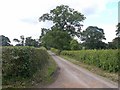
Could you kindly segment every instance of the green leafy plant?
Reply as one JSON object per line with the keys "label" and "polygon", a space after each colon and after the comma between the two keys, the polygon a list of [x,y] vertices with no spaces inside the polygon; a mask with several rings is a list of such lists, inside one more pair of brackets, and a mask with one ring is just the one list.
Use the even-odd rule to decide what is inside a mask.
{"label": "green leafy plant", "polygon": [[118,66],[119,62],[118,58],[119,56],[117,48],[116,50],[108,49],[110,50],[87,50],[73,51],[63,51],[62,50],[61,55],[67,56],[71,58],[84,63],[87,64],[96,66],[104,70],[111,72],[118,72],[119,70],[119,64]]}
{"label": "green leafy plant", "polygon": [[[29,47],[2,47],[2,82],[3,86],[4,84],[6,85],[12,83],[10,82],[15,82],[20,81],[24,79],[27,79],[32,78],[35,73],[39,70],[44,70],[44,68],[48,65],[49,61],[49,56],[46,50],[44,49]],[[42,75],[41,73],[40,75]]]}

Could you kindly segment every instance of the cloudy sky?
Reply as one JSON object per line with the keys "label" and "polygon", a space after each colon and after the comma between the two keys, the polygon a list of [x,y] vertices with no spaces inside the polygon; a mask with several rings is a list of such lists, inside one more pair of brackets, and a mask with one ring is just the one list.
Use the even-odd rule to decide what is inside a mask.
{"label": "cloudy sky", "polygon": [[73,8],[78,11],[85,15],[86,19],[85,21],[84,19],[83,26],[84,24],[83,30],[87,28],[89,26],[97,26],[104,29],[105,35],[107,39],[105,42],[113,41],[112,40],[114,37],[115,39],[115,34],[116,26],[118,22],[118,1],[120,0],[1,0],[0,3],[0,35],[4,35],[10,38],[10,39],[13,44],[13,39],[15,38],[19,38],[20,35],[24,35],[25,37],[32,36],[32,37],[37,39],[40,36],[42,27],[50,27],[51,24],[46,22],[47,23],[39,22],[38,20],[41,15],[48,12],[52,9],[53,9],[57,6],[62,4],[67,5],[71,8]]}

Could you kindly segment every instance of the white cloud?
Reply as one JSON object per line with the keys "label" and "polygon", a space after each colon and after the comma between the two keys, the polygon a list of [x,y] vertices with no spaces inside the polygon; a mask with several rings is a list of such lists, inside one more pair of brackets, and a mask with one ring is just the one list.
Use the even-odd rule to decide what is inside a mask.
{"label": "white cloud", "polygon": [[[49,10],[53,9],[54,8],[58,5],[59,5],[63,4],[68,5],[72,8],[73,8],[78,11],[84,13],[86,17],[91,18],[88,16],[93,16],[91,17],[98,16],[100,12],[101,14],[106,8],[106,4],[109,2],[114,2],[119,0],[89,0],[89,3],[88,0],[54,0],[1,0],[0,3],[0,23],[1,25],[0,30],[0,34],[6,35],[7,36],[11,38],[11,42],[13,38],[19,38],[20,35],[31,36],[33,36],[33,38],[39,38],[41,32],[41,28],[45,26],[46,27],[50,27],[47,25],[51,25],[51,23],[43,24],[38,22],[38,18],[43,14],[49,12]],[[110,28],[107,26],[103,27],[106,28]],[[108,33],[110,32],[105,32]]]}
{"label": "white cloud", "polygon": [[105,36],[107,40],[104,42],[110,42],[116,37],[115,33],[116,35],[115,30],[116,30],[116,26],[112,24],[113,25],[107,24],[109,25],[105,24],[107,25],[102,24],[101,25],[97,25],[100,27],[104,29]]}

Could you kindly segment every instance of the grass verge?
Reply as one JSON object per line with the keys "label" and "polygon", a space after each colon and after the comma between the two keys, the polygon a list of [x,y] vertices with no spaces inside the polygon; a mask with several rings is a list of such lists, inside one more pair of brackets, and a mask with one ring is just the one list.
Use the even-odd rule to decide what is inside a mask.
{"label": "grass verge", "polygon": [[35,87],[42,87],[46,86],[54,81],[56,79],[53,77],[53,73],[56,72],[57,68],[57,65],[51,56],[49,54],[50,59],[49,60],[49,65],[47,65],[45,69],[43,70],[45,71],[39,71],[44,73],[41,74],[43,74],[42,77],[43,75],[42,80],[39,78],[39,72],[37,72],[33,78],[34,82],[35,82],[33,86],[33,87],[37,88]]}
{"label": "grass verge", "polygon": [[88,65],[80,62],[74,59],[71,59],[70,57],[62,55],[60,55],[60,56],[69,61],[77,65],[87,69],[92,72],[96,74],[104,77],[109,79],[110,80],[115,81],[113,82],[118,82],[118,73],[110,73],[101,69],[96,67],[92,65]]}

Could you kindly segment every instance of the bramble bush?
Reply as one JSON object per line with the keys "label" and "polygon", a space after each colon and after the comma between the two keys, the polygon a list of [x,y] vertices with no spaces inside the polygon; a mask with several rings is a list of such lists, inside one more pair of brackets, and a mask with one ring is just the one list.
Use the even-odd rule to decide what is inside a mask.
{"label": "bramble bush", "polygon": [[118,57],[120,57],[120,55],[117,49],[115,50],[86,50],[72,51],[63,51],[62,50],[61,55],[67,56],[78,61],[82,62],[86,64],[93,65],[103,69],[104,70],[106,70],[110,72],[118,72],[119,70],[119,62]]}
{"label": "bramble bush", "polygon": [[24,78],[24,79],[33,77],[34,74],[39,70],[43,70],[48,64],[49,56],[46,50],[44,49],[37,48],[31,47],[2,47],[2,82],[3,84],[7,84],[8,80],[10,82],[12,80],[19,80],[23,78]]}

